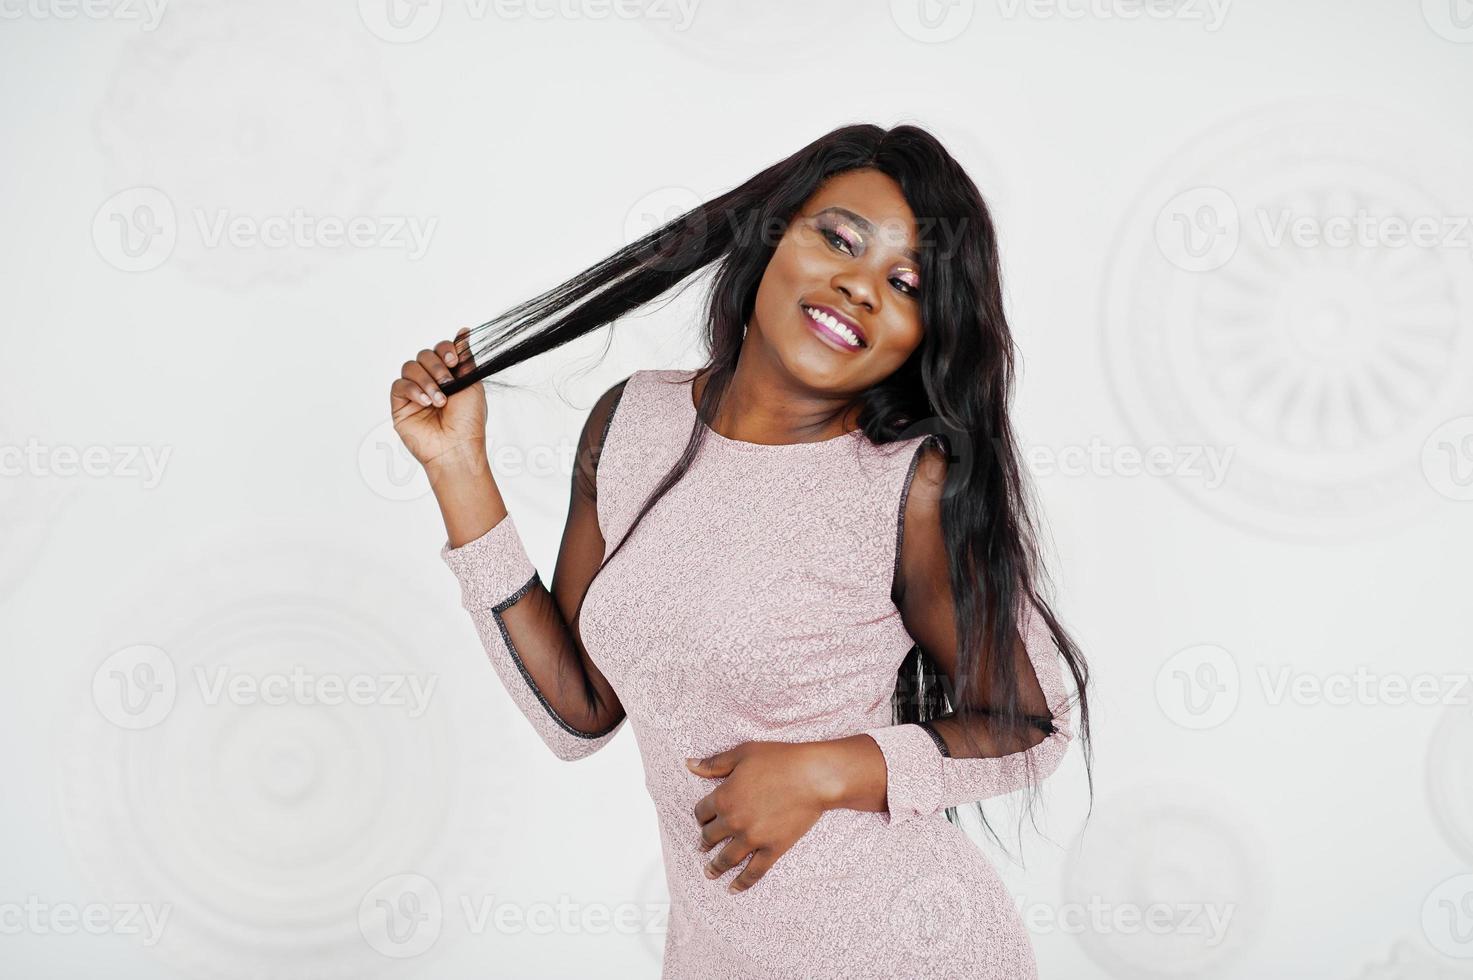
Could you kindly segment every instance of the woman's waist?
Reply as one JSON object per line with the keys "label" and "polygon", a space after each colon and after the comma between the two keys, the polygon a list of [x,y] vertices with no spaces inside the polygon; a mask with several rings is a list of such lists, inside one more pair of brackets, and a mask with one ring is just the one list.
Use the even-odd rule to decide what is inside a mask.
{"label": "woman's waist", "polygon": [[[839,808],[825,811],[808,830],[786,850],[748,892],[736,893],[741,896],[763,890],[773,898],[779,893],[811,898],[813,885],[846,883],[851,887],[865,887],[871,882],[891,881],[917,867],[942,862],[957,866],[955,849],[947,847],[946,836],[962,833],[947,823],[943,814],[893,827],[883,813]],[[688,804],[682,799],[679,806],[656,807],[669,872],[701,885],[698,893],[712,897],[728,895],[726,889],[746,865],[744,861],[714,880],[706,877],[703,869],[730,840],[703,851],[700,824],[693,812],[694,801]],[[996,875],[984,859],[980,862],[986,873]],[[968,876],[980,869],[973,867],[965,872]]]}
{"label": "woman's waist", "polygon": [[1000,877],[966,835],[939,814],[891,827],[880,813],[850,810],[830,810],[751,887],[735,894],[727,889],[746,864],[742,862],[714,880],[705,877],[703,867],[717,851],[702,852],[697,846],[694,816],[687,827],[662,828],[673,918],[679,915],[696,933],[708,932],[750,949],[751,938],[760,936],[770,949],[801,950],[832,962],[877,965],[881,960],[912,964],[934,944],[991,947],[1005,934],[1026,942],[1017,908]]}
{"label": "woman's waist", "polygon": [[708,702],[652,715],[630,717],[647,767],[683,762],[686,757],[703,757],[728,750],[748,741],[773,741],[791,743],[837,740],[890,724],[890,706],[884,703],[820,712],[795,709],[784,714],[747,705]]}

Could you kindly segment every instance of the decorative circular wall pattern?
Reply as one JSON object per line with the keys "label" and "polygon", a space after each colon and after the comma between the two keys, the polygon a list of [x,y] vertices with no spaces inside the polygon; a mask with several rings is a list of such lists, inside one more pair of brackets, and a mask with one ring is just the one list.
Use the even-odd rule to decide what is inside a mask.
{"label": "decorative circular wall pattern", "polygon": [[1227,448],[1233,452],[1226,480],[1217,489],[1182,481],[1172,485],[1217,518],[1260,534],[1296,541],[1346,540],[1407,521],[1435,501],[1418,464],[1427,435],[1458,411],[1473,376],[1473,349],[1462,328],[1473,308],[1473,274],[1465,219],[1473,210],[1454,164],[1467,156],[1428,128],[1364,105],[1293,104],[1251,112],[1209,129],[1178,151],[1150,178],[1121,222],[1111,253],[1103,300],[1103,351],[1113,398],[1133,434],[1144,444]]}
{"label": "decorative circular wall pattern", "polygon": [[[437,604],[405,581],[404,572],[345,552],[330,541],[197,540],[198,553],[141,570],[127,610],[111,615],[121,651],[156,648],[168,657],[119,660],[102,650],[79,666],[72,693],[79,708],[66,733],[71,748],[57,788],[65,835],[83,873],[100,895],[172,905],[166,932],[152,952],[186,971],[220,977],[356,977],[374,974],[392,964],[361,931],[362,903],[375,884],[412,871],[434,881],[444,896],[485,892],[506,833],[503,805],[520,791],[505,764],[508,721],[484,710],[496,680],[484,663],[471,629],[457,627],[453,585],[448,579],[434,619],[415,614]],[[147,708],[161,670],[173,674],[173,699],[139,728],[114,721],[118,703]],[[135,668],[152,667],[142,684]]]}

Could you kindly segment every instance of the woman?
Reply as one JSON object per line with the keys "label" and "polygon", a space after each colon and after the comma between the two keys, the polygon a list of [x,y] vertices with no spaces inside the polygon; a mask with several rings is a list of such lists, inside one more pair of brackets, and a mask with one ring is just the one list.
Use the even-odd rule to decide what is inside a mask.
{"label": "woman", "polygon": [[[406,363],[390,391],[396,431],[426,468],[448,531],[442,551],[494,666],[521,711],[558,758],[576,760],[599,750],[631,719],[659,820],[671,904],[663,977],[1036,977],[1029,937],[1000,879],[956,821],[956,807],[1035,786],[1059,765],[1078,722],[1089,770],[1086,663],[1039,594],[1040,566],[1008,409],[1013,369],[992,219],[974,184],[934,138],[917,127],[842,127],[545,294]],[[567,522],[550,591],[531,564],[487,464],[484,378],[608,324],[714,263],[706,333],[711,358],[698,370],[638,370],[599,398],[582,430]],[[1077,693],[1067,698],[1059,659],[1068,665]]]}

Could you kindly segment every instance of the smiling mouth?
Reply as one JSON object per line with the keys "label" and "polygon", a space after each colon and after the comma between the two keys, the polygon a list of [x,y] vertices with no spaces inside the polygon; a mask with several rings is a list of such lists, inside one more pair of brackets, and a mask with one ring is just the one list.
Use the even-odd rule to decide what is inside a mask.
{"label": "smiling mouth", "polygon": [[826,308],[801,304],[801,308],[813,329],[833,345],[848,350],[855,351],[863,349],[868,346],[863,336],[859,332]]}

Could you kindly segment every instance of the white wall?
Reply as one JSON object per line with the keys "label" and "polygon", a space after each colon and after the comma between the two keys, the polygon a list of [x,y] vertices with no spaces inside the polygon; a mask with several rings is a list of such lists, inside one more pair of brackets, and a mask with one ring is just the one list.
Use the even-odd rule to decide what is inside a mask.
{"label": "white wall", "polygon": [[[632,20],[588,0],[513,4],[461,0],[130,4],[0,0],[3,364],[0,599],[4,638],[0,974],[31,977],[619,976],[657,976],[663,893],[654,823],[632,737],[575,766],[547,755],[495,682],[439,557],[440,516],[387,424],[386,391],[404,358],[571,275],[694,200],[713,196],[841,123],[927,125],[963,160],[997,211],[1023,373],[1017,408],[1051,535],[1059,609],[1094,665],[1098,793],[1090,822],[1078,754],[1050,783],[1047,838],[1027,837],[1027,869],[1002,865],[1032,924],[1043,977],[1432,977],[1473,972],[1473,726],[1467,550],[1473,539],[1473,345],[1471,338],[1473,12],[1465,0],[1150,0],[631,3]],[[596,369],[602,337],[516,371],[533,388],[492,402],[498,476],[538,565],[550,573],[567,499],[569,447],[595,394],[636,368],[696,363],[689,304],[626,326]],[[220,670],[258,680],[298,666],[316,678],[397,673],[434,686],[425,706],[209,703]],[[386,878],[412,872],[432,881],[444,907],[435,944],[414,958],[385,958],[359,932],[359,909]],[[221,217],[256,230],[299,209],[389,233],[363,246],[210,242]],[[565,895],[574,918],[552,929],[478,924],[477,912],[502,903],[539,915]],[[1365,239],[1341,247],[1312,237],[1359,213],[1372,220]],[[122,711],[120,681],[166,686],[141,716]],[[1164,446],[1170,474],[1137,475],[1129,453]],[[622,932],[577,917],[625,909],[642,925]],[[1399,246],[1395,219],[1431,229],[1428,241]],[[168,914],[157,937],[128,910]],[[93,935],[66,918],[97,902]],[[1217,475],[1192,459],[1210,449],[1227,467]],[[1162,929],[1132,924],[1161,902]]]}

